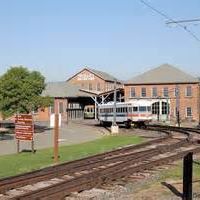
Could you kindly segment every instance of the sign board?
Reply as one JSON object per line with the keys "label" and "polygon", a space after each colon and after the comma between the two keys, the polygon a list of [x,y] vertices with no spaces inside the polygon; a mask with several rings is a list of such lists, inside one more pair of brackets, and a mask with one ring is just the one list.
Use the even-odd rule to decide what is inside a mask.
{"label": "sign board", "polygon": [[29,114],[18,114],[17,116],[16,114],[15,121],[15,131],[16,139],[19,140],[33,140],[34,126],[33,120],[33,116]]}
{"label": "sign board", "polygon": [[[50,119],[50,127],[53,128],[55,127],[55,114],[51,114]],[[59,121],[58,124],[59,122],[58,126],[61,127],[61,114],[59,114]]]}
{"label": "sign board", "polygon": [[77,79],[78,80],[94,80],[94,74],[88,73],[84,73],[84,72],[80,74],[78,74]]}

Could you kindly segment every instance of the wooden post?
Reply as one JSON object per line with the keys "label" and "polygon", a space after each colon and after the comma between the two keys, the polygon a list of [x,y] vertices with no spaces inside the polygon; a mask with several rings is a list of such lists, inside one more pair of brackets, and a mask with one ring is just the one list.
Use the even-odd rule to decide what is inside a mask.
{"label": "wooden post", "polygon": [[58,145],[59,131],[59,114],[56,113],[55,116],[54,131],[54,163],[57,164],[58,162]]}
{"label": "wooden post", "polygon": [[181,199],[186,200],[192,200],[192,171],[193,167],[192,169],[193,159],[193,153],[192,152],[188,153],[184,158],[183,163],[183,198]]}
{"label": "wooden post", "polygon": [[21,152],[20,151],[20,140],[17,140],[17,153]]}

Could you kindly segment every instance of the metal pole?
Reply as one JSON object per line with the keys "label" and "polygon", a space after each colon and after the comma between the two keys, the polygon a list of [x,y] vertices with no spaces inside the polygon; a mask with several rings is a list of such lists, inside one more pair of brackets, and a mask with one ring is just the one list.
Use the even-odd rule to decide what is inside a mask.
{"label": "metal pole", "polygon": [[95,116],[95,120],[97,120],[97,102],[96,104],[97,100],[97,97],[95,95],[95,103],[94,108]]}
{"label": "metal pole", "polygon": [[54,132],[54,163],[57,164],[58,162],[58,143],[59,129],[59,114],[57,113],[55,113],[55,117]]}
{"label": "metal pole", "polygon": [[180,102],[180,93],[178,85],[176,85],[176,120],[179,128],[180,126],[180,113],[179,108],[180,104],[179,106]]}
{"label": "metal pole", "polygon": [[167,96],[167,122],[169,119],[169,98]]}
{"label": "metal pole", "polygon": [[193,157],[193,153],[192,152],[188,153],[184,158],[183,163],[183,198],[181,199],[186,200],[192,200],[192,169]]}
{"label": "metal pole", "polygon": [[116,126],[116,81],[115,79],[114,86],[114,101],[113,114],[113,126]]}

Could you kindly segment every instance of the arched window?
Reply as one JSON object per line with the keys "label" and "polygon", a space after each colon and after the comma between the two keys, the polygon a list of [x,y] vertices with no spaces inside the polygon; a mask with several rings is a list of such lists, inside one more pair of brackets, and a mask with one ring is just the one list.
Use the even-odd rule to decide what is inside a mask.
{"label": "arched window", "polygon": [[162,114],[169,114],[169,104],[165,102],[162,102]]}
{"label": "arched window", "polygon": [[159,106],[159,102],[156,102],[152,104],[152,114],[159,114],[160,112]]}

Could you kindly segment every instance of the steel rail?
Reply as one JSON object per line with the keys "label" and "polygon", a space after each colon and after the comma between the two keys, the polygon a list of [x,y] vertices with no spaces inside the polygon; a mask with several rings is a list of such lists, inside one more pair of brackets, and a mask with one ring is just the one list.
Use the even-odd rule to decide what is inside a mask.
{"label": "steel rail", "polygon": [[70,180],[66,180],[62,182],[34,191],[11,198],[11,199],[16,200],[40,199],[44,200],[57,199],[63,199],[67,195],[68,195],[72,192],[85,190],[86,189],[90,189],[105,182],[111,181],[123,177],[128,176],[133,173],[140,172],[158,166],[172,162],[184,157],[188,152],[199,153],[200,151],[200,147],[194,147],[189,149],[178,152],[174,152],[170,155],[163,158],[159,158],[150,160],[136,164],[134,160],[130,162],[131,161],[124,162],[118,165],[108,167],[105,169],[101,169],[98,171],[94,171],[88,174],[85,174]]}
{"label": "steel rail", "polygon": [[4,185],[2,182],[0,189],[0,192],[3,193],[8,190],[17,187],[23,186],[28,184],[32,184],[37,182],[46,180],[57,177],[60,177],[67,174],[71,174],[77,172],[77,171],[88,170],[92,168],[97,167],[101,165],[104,165],[115,162],[122,162],[127,159],[130,159],[137,158],[140,156],[148,154],[148,155],[168,151],[170,147],[172,150],[172,148],[176,149],[177,147],[184,146],[188,144],[188,141],[184,140],[183,140],[173,143],[169,146],[170,142],[170,140],[173,141],[176,139],[172,139],[170,138],[164,141],[168,143],[166,144],[162,144],[161,142],[157,148],[148,146],[148,149],[141,149],[139,152],[138,149],[135,153],[135,151],[131,152],[129,151],[122,153],[124,154],[109,156],[107,159],[103,160],[98,160],[94,162],[94,161],[82,163],[78,165],[72,167],[71,165],[68,166],[67,164],[63,167],[58,170],[54,171],[55,170],[51,171],[42,174],[40,173],[28,179],[24,176],[23,179],[11,179],[4,181]]}
{"label": "steel rail", "polygon": [[107,159],[112,156],[118,155],[123,153],[127,153],[128,151],[132,151],[147,147],[147,146],[161,143],[167,139],[171,139],[168,137],[165,137],[147,142],[142,144],[131,146],[126,147],[107,152],[104,153],[91,156],[77,160],[68,162],[53,166],[38,170],[31,172],[26,173],[19,175],[6,178],[0,179],[0,193],[4,192],[9,189],[11,189],[17,186],[19,187],[22,186],[27,183],[32,184],[37,182],[41,180],[48,180],[46,179],[57,177],[57,176],[67,172],[68,171],[75,169],[84,165],[91,164],[96,162],[100,162]]}

